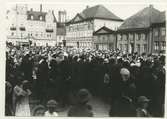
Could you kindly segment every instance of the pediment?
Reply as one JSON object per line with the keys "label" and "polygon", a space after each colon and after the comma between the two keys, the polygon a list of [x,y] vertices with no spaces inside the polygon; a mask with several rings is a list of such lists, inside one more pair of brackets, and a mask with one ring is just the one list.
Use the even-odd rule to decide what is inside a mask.
{"label": "pediment", "polygon": [[108,33],[110,32],[103,29],[101,29],[101,30],[96,33]]}

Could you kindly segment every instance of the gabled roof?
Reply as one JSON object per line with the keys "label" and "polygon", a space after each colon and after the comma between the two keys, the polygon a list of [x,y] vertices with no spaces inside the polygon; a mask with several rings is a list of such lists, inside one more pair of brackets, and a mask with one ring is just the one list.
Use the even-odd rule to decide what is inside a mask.
{"label": "gabled roof", "polygon": [[69,23],[71,23],[75,21],[73,20],[77,17],[76,16],[79,16],[81,18],[81,22],[82,20],[93,19],[103,19],[112,20],[119,21],[123,21],[123,20],[111,12],[106,8],[102,5],[97,5],[89,8],[87,8],[80,13],[77,14]]}
{"label": "gabled roof", "polygon": [[159,18],[158,16],[154,21],[151,22],[154,23],[163,23],[167,20],[166,19],[165,11],[164,11],[159,14]]}
{"label": "gabled roof", "polygon": [[81,14],[81,16],[83,16],[85,18],[103,18],[101,19],[105,18],[104,19],[116,20],[121,21],[123,20],[111,12],[106,8],[102,5],[96,5],[96,6],[89,8],[85,9]]}
{"label": "gabled roof", "polygon": [[33,16],[33,20],[40,20],[40,16],[42,16],[42,21],[45,21],[45,17],[47,13],[46,12],[34,11],[27,11],[27,20],[31,20],[31,16]]}
{"label": "gabled roof", "polygon": [[93,33],[93,35],[97,35],[108,34],[115,33],[115,31],[108,28],[109,27],[104,26],[102,27]]}
{"label": "gabled roof", "polygon": [[135,29],[147,28],[150,27],[152,22],[156,21],[156,19],[160,16],[161,12],[158,10],[154,8],[153,7],[151,4],[150,6],[143,9],[132,16],[126,19],[124,22],[118,29],[119,30]]}
{"label": "gabled roof", "polygon": [[[69,22],[71,23],[76,21],[77,20],[77,21],[81,21],[84,20],[84,16],[83,18],[78,12],[75,17],[71,20]],[[76,19],[78,18],[78,20]]]}

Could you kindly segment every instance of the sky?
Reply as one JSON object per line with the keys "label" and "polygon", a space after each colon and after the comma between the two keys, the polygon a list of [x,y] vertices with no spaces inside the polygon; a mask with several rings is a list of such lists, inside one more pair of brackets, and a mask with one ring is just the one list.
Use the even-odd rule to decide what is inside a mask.
{"label": "sky", "polygon": [[[129,17],[146,7],[150,5],[150,3],[139,3],[141,4],[135,3],[123,3],[105,2],[83,2],[59,3],[52,3],[46,2],[48,3],[42,3],[43,9],[43,11],[47,12],[49,10],[54,10],[54,12],[57,19],[58,17],[58,11],[61,10],[66,10],[68,19],[72,19],[76,14],[81,12],[85,9],[87,5],[90,7],[94,6],[95,5],[99,5],[99,4],[103,5],[113,13],[119,17],[123,19],[125,19]],[[157,3],[155,3],[151,5],[155,6],[153,7],[161,11],[165,11],[167,7],[167,4]],[[34,11],[39,11],[40,4],[39,2],[35,3],[37,2],[29,4],[28,5],[28,9],[33,8]],[[11,9],[17,3],[10,3],[8,4],[7,5],[7,9]]]}

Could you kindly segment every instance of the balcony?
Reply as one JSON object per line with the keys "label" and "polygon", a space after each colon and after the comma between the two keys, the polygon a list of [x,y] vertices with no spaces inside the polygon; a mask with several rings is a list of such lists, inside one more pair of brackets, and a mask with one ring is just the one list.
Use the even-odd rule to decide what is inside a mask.
{"label": "balcony", "polygon": [[53,29],[46,29],[46,32],[53,32]]}
{"label": "balcony", "polygon": [[10,30],[14,31],[15,29],[16,31],[16,27],[10,27]]}

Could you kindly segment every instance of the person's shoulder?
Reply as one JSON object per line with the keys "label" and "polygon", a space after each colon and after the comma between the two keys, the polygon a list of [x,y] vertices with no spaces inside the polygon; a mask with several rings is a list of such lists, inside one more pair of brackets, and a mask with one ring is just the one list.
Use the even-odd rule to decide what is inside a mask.
{"label": "person's shoulder", "polygon": [[48,111],[47,111],[43,114],[48,115]]}
{"label": "person's shoulder", "polygon": [[22,90],[21,87],[20,88],[17,84],[14,88],[14,91],[18,90]]}
{"label": "person's shoulder", "polygon": [[53,113],[54,116],[58,116],[58,113],[56,112]]}
{"label": "person's shoulder", "polygon": [[86,105],[88,110],[92,110],[92,106],[88,104]]}
{"label": "person's shoulder", "polygon": [[50,116],[49,112],[47,110],[44,114],[44,116]]}
{"label": "person's shoulder", "polygon": [[144,117],[145,114],[144,113],[142,109],[141,108],[137,108],[136,111],[136,116],[139,117]]}
{"label": "person's shoulder", "polygon": [[69,110],[77,110],[78,108],[78,106],[74,105],[72,106],[70,106]]}

